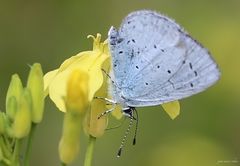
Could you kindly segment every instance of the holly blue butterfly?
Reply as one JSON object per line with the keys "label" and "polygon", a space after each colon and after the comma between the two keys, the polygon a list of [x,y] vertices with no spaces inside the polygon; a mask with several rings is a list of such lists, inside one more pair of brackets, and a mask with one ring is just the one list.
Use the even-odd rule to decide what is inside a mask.
{"label": "holly blue butterfly", "polygon": [[[123,114],[133,119],[133,114],[135,112],[135,107],[141,107],[158,105],[169,102],[185,98],[203,91],[215,83],[220,78],[220,73],[217,65],[206,48],[194,39],[181,27],[176,22],[169,18],[156,12],[147,10],[141,10],[129,14],[123,21],[119,29],[112,27],[109,31],[108,37],[110,50],[112,58],[112,73],[111,77],[112,83],[112,103],[121,104]],[[132,122],[130,120],[130,124],[117,155],[121,156],[121,151]],[[113,111],[109,110],[103,114]]]}

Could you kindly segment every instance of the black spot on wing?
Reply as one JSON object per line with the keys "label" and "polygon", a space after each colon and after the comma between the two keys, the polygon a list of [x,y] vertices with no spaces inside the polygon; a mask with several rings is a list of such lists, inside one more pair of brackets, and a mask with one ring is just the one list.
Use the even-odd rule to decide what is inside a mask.
{"label": "black spot on wing", "polygon": [[197,71],[194,71],[195,76],[199,76],[198,75]]}
{"label": "black spot on wing", "polygon": [[190,86],[193,87],[194,86],[193,83],[190,83]]}
{"label": "black spot on wing", "polygon": [[189,65],[190,69],[194,68],[192,67],[192,63],[190,61]]}
{"label": "black spot on wing", "polygon": [[123,41],[123,38],[118,38],[117,41],[118,45],[119,44]]}
{"label": "black spot on wing", "polygon": [[134,56],[135,52],[134,54],[134,49],[131,50],[130,58],[133,59],[133,58],[135,55]]}

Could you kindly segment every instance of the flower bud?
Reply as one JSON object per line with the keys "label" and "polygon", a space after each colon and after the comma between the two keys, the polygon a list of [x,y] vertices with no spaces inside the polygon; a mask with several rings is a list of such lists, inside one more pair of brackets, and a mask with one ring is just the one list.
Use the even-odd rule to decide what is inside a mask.
{"label": "flower bud", "polygon": [[66,106],[67,110],[64,117],[64,121],[62,137],[60,141],[59,148],[59,154],[60,158],[63,163],[68,164],[72,162],[76,157],[77,156],[79,151],[80,137],[80,132],[81,128],[82,120],[89,106],[88,93],[88,79],[89,81],[88,73],[82,70],[79,69],[74,71],[70,74],[67,85],[67,95],[65,101]]}
{"label": "flower bud", "polygon": [[[10,82],[6,97],[6,112],[8,116],[9,116],[11,120],[13,120],[15,115],[16,111],[15,107],[17,102],[18,102],[22,93],[23,89],[22,83],[18,75],[17,74],[13,74],[15,75],[12,75],[11,82]],[[14,97],[15,99],[12,98]]]}
{"label": "flower bud", "polygon": [[6,102],[7,105],[6,106],[7,114],[11,121],[12,120],[13,122],[17,109],[18,109],[17,106],[18,105],[17,100],[15,96],[10,96],[12,97],[9,97],[7,104]]}
{"label": "flower bud", "polygon": [[[6,129],[5,128],[5,116],[4,118],[5,114],[4,112],[0,112],[0,134],[4,134]],[[1,149],[1,148],[0,147],[0,149]]]}
{"label": "flower bud", "polygon": [[72,162],[77,156],[79,152],[80,140],[80,134],[82,119],[82,115],[78,113],[70,112],[66,112],[64,118],[63,131],[61,139],[59,145],[59,153],[60,159],[63,163],[68,164]]}
{"label": "flower bud", "polygon": [[40,64],[39,63],[35,63],[31,68],[28,78],[27,87],[30,90],[32,98],[32,120],[34,123],[38,123],[41,122],[43,116],[44,106],[44,91],[43,74],[42,69]]}
{"label": "flower bud", "polygon": [[30,91],[26,88],[27,89],[24,89],[20,99],[19,102],[18,109],[16,113],[12,128],[13,134],[14,137],[18,138],[22,138],[28,135],[29,132],[31,128],[31,95]]}

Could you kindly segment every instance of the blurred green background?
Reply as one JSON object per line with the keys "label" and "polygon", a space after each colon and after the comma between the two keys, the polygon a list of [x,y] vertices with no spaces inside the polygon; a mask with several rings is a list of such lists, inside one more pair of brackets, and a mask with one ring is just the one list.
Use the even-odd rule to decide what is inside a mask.
{"label": "blurred green background", "polygon": [[[29,70],[28,64],[38,62],[42,64],[44,72],[57,68],[65,59],[81,51],[91,49],[93,43],[85,37],[89,34],[101,33],[105,39],[109,28],[112,24],[118,27],[124,17],[130,12],[140,9],[152,9],[168,15],[179,23],[194,37],[210,50],[220,67],[222,74],[221,80],[216,85],[204,92],[195,96],[181,100],[181,115],[175,120],[171,120],[161,107],[152,107],[139,109],[140,122],[137,145],[133,147],[130,136],[121,158],[116,158],[116,153],[128,123],[121,128],[106,132],[104,136],[98,139],[95,149],[93,165],[113,165],[118,166],[122,165],[155,166],[235,166],[240,165],[240,50],[240,0],[203,0],[199,1],[185,0],[110,0],[102,1],[98,0],[46,1],[36,1],[32,0],[18,1],[1,0],[0,8],[0,109],[5,110],[5,95],[11,75],[17,72],[25,81]],[[31,165],[38,166],[46,165],[51,166],[59,165],[58,152],[58,142],[60,138],[63,114],[56,109],[51,101],[47,98],[47,104],[43,122],[39,125],[33,146]],[[87,142],[86,136],[82,135],[81,146],[81,152],[78,159],[72,166],[82,165]],[[117,123],[112,117],[110,120]]]}

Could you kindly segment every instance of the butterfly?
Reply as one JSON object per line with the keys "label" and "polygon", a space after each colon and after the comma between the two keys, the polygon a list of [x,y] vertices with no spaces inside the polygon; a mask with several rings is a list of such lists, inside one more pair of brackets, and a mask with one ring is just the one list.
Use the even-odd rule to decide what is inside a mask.
{"label": "butterfly", "polygon": [[108,38],[112,61],[112,72],[111,76],[112,84],[112,101],[117,104],[121,104],[123,114],[131,118],[137,107],[154,106],[188,97],[203,91],[215,83],[220,77],[220,72],[218,66],[207,49],[203,47],[200,43],[193,38],[179,25],[173,20],[163,15],[153,11],[147,10],[141,10],[130,13],[123,21],[119,29],[111,27],[108,34]]}

